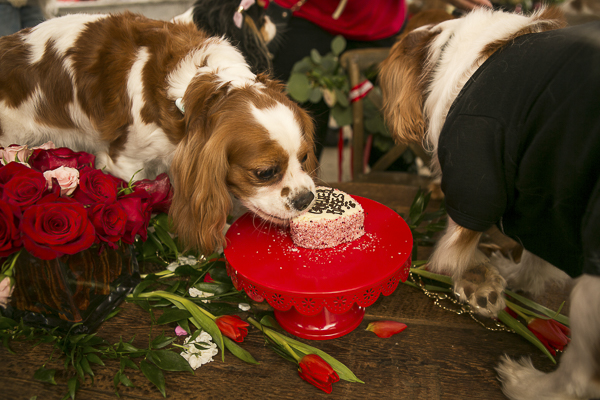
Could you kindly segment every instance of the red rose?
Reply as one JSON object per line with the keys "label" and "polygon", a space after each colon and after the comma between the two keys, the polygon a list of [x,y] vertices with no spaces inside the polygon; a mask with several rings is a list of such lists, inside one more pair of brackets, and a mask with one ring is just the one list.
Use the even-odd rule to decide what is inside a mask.
{"label": "red rose", "polygon": [[139,234],[144,242],[147,238],[147,231],[152,209],[149,201],[150,195],[144,190],[135,188],[133,193],[124,196],[119,199],[118,202],[124,209],[128,217],[124,235],[122,237],[122,241],[128,244],[133,244],[135,240],[136,235]]}
{"label": "red rose", "polygon": [[150,202],[153,212],[159,212],[168,213],[173,193],[172,187],[168,175],[164,173],[159,175],[153,180],[144,179],[135,183],[135,188],[140,189],[144,189],[150,196]]}
{"label": "red rose", "polygon": [[20,232],[18,228],[20,212],[17,207],[1,200],[0,201],[0,258],[6,257],[20,249],[22,246],[22,241],[20,237]]}
{"label": "red rose", "polygon": [[21,222],[21,227],[24,247],[30,254],[41,259],[48,260],[56,258],[66,254],[74,254],[90,247],[95,242],[95,232],[94,227],[88,218],[86,209],[81,204],[70,198],[58,197],[55,193],[44,197],[36,204],[25,210]]}
{"label": "red rose", "polygon": [[73,194],[73,198],[84,205],[90,205],[98,203],[114,203],[117,199],[118,190],[125,187],[126,183],[121,179],[105,173],[101,170],[85,167],[80,171],[79,186]]}
{"label": "red rose", "polygon": [[88,209],[88,214],[91,221],[94,226],[98,239],[104,242],[108,243],[109,247],[115,249],[119,246],[115,243],[119,241],[125,232],[126,224],[128,219],[127,214],[123,209],[119,203],[115,202],[116,203],[108,204],[100,203]]}
{"label": "red rose", "polygon": [[23,209],[35,203],[43,196],[46,189],[46,180],[41,172],[33,170],[22,164],[15,162],[11,162],[0,169],[0,186],[3,186],[2,195],[1,199],[9,203],[17,206]]}
{"label": "red rose", "polygon": [[49,170],[53,170],[61,166],[79,169],[83,168],[85,166],[93,167],[95,162],[95,156],[85,152],[75,152],[68,148],[46,149],[36,149],[29,159],[28,163],[34,168],[42,172]]}

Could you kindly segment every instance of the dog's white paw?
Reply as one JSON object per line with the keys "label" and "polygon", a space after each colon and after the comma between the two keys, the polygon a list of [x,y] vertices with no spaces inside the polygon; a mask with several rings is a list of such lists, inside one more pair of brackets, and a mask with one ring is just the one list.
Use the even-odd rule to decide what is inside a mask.
{"label": "dog's white paw", "polygon": [[544,373],[536,369],[528,357],[520,360],[514,360],[504,355],[499,365],[496,367],[502,386],[503,393],[510,399],[515,400],[580,400],[583,398],[566,395],[561,384],[561,379],[557,379],[556,373]]}
{"label": "dog's white paw", "polygon": [[482,315],[490,317],[495,317],[499,311],[505,308],[505,304],[502,293],[506,285],[506,281],[490,263],[484,263],[467,268],[460,278],[455,280],[454,290],[460,300],[467,303],[477,312]]}

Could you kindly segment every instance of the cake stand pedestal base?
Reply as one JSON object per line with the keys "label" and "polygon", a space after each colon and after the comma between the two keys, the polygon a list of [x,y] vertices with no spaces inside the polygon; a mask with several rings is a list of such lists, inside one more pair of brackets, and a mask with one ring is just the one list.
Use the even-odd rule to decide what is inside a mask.
{"label": "cake stand pedestal base", "polygon": [[313,340],[325,340],[337,338],[349,333],[359,326],[363,319],[365,312],[365,308],[354,304],[350,310],[341,314],[335,314],[324,308],[318,314],[311,316],[307,316],[300,313],[293,307],[287,311],[274,310],[275,316],[280,325],[288,332],[302,338]]}

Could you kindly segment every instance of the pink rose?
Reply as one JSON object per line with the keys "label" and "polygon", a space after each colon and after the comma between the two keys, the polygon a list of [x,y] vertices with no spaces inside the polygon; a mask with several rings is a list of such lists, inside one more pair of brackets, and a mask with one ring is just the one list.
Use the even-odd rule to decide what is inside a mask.
{"label": "pink rose", "polygon": [[61,166],[75,168],[80,170],[85,166],[93,167],[95,162],[95,156],[91,154],[83,152],[75,152],[68,148],[45,149],[35,149],[29,160],[29,164],[34,168],[42,172],[55,169]]}
{"label": "pink rose", "polygon": [[14,286],[11,277],[7,276],[0,275],[0,306],[5,307],[8,305],[8,301],[13,292]]}
{"label": "pink rose", "polygon": [[153,180],[144,179],[135,183],[135,188],[140,189],[144,189],[150,196],[150,203],[152,207],[152,212],[159,212],[168,213],[173,195],[173,190],[168,176],[166,173],[162,173]]}
{"label": "pink rose", "polygon": [[46,150],[55,149],[56,148],[55,144],[51,141],[48,141],[40,146],[34,147],[33,146],[32,150],[40,149],[42,150]]}
{"label": "pink rose", "polygon": [[46,188],[46,180],[43,174],[28,167],[20,163],[12,162],[0,168],[0,186],[3,186],[2,195],[1,199],[9,203],[17,206],[23,209],[37,202],[45,194]]}
{"label": "pink rose", "polygon": [[33,151],[32,149],[28,149],[27,145],[14,145],[14,144],[4,148],[0,148],[0,163],[5,165],[11,162],[15,161],[22,162],[26,162]]}
{"label": "pink rose", "polygon": [[46,196],[37,203],[24,211],[21,223],[21,227],[24,247],[32,255],[41,259],[48,260],[54,259],[65,254],[75,254],[90,247],[96,240],[94,227],[88,218],[86,209],[76,201],[68,197],[60,197],[56,194],[51,194]]}
{"label": "pink rose", "polygon": [[15,206],[4,201],[0,200],[0,259],[8,256],[20,249],[22,246],[22,241],[20,236],[20,232],[18,228],[19,224],[20,210]]}
{"label": "pink rose", "polygon": [[77,187],[79,183],[79,170],[72,168],[62,166],[56,169],[45,171],[43,174],[47,182],[48,186],[48,190],[52,190],[52,184],[53,178],[57,180],[61,190],[60,192],[61,196],[68,196],[72,194]]}
{"label": "pink rose", "polygon": [[98,239],[104,242],[108,243],[109,247],[115,249],[118,247],[116,243],[119,241],[125,232],[128,216],[119,203],[116,202],[111,204],[100,203],[88,208],[88,214],[91,221],[95,228]]}

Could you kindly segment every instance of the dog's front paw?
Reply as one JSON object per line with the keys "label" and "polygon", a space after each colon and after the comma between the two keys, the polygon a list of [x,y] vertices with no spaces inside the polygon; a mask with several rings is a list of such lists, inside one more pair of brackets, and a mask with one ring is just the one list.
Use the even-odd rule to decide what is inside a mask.
{"label": "dog's front paw", "polygon": [[467,303],[476,311],[480,314],[485,316],[492,317],[496,316],[498,312],[504,308],[505,304],[502,293],[506,285],[506,281],[492,265],[488,263],[484,263],[467,268],[461,277],[455,280],[454,290],[460,300]]}

